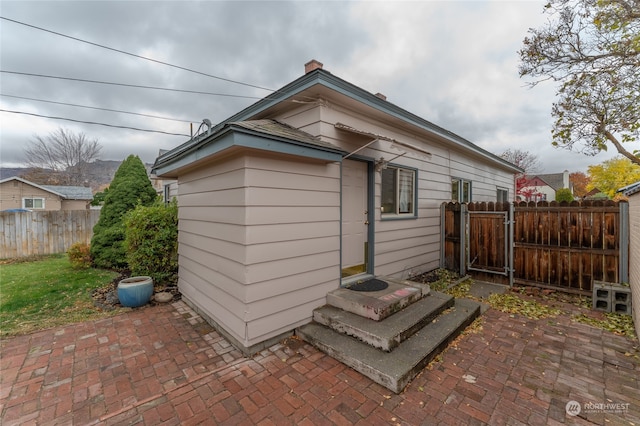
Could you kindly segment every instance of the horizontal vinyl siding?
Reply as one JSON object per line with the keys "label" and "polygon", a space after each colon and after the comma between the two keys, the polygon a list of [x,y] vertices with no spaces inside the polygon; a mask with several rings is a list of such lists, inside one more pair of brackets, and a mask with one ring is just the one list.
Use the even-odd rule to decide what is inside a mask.
{"label": "horizontal vinyl siding", "polygon": [[331,109],[325,107],[320,115],[322,131],[325,140],[350,152],[367,143],[363,137],[335,130],[334,123],[340,122],[358,129],[385,136],[423,149],[431,153],[430,158],[419,152],[401,146],[393,147],[391,142],[379,140],[357,154],[374,161],[382,158],[389,160],[406,151],[406,155],[393,159],[391,165],[416,169],[418,176],[418,187],[417,218],[401,220],[382,220],[380,210],[381,176],[379,172],[375,173],[374,203],[375,213],[375,254],[374,265],[376,274],[406,278],[411,275],[437,268],[439,264],[440,250],[440,204],[451,199],[451,178],[462,178],[472,182],[472,196],[474,201],[496,201],[497,187],[508,188],[510,198],[514,196],[514,183],[513,174],[477,157],[450,146],[440,140],[425,139],[411,130],[388,126],[334,105]]}
{"label": "horizontal vinyl siding", "polygon": [[316,222],[311,227],[307,222],[297,223],[288,223],[266,224],[250,226],[246,227],[246,243],[249,245],[253,244],[272,243],[295,240],[311,240],[328,236],[335,236],[339,238],[340,234],[339,226],[337,227],[335,221],[331,220],[332,221]]}
{"label": "horizontal vinyl siding", "polygon": [[328,267],[321,266],[316,269],[311,269],[307,271],[273,279],[258,282],[251,285],[251,291],[246,301],[250,303],[263,300],[267,300],[273,297],[283,295],[290,292],[311,287],[319,283],[328,283],[334,290],[337,286],[337,277],[340,273],[338,264],[333,267]]}
{"label": "horizontal vinyl siding", "polygon": [[201,310],[218,325],[223,327],[226,332],[240,342],[244,341],[246,326],[244,320],[235,314],[240,311],[233,310],[232,306],[226,305],[217,296],[219,294],[209,287],[203,286],[199,280],[190,280],[182,277],[183,273],[182,268],[180,271],[180,291],[184,297]]}
{"label": "horizontal vinyl siding", "polygon": [[633,317],[636,333],[640,339],[640,193],[636,193],[629,198],[629,223],[630,227],[629,270],[629,278],[632,295],[632,303]]}
{"label": "horizontal vinyl siding", "polygon": [[292,329],[311,320],[313,309],[325,303],[327,291],[339,287],[339,262],[340,190],[339,165],[304,161],[295,158],[280,156],[251,156],[247,158],[246,183],[247,225],[246,268],[247,312],[245,318],[247,322],[247,343],[251,345]]}
{"label": "horizontal vinyl siding", "polygon": [[246,293],[244,283],[246,277],[244,235],[245,216],[244,199],[244,158],[237,156],[222,163],[215,163],[190,172],[179,177],[179,288],[184,297],[197,307],[239,342],[245,342],[246,326],[244,317]]}
{"label": "horizontal vinyl siding", "polygon": [[311,320],[313,308],[324,304],[327,290],[337,288],[339,281],[339,246],[340,190],[339,165],[282,155],[246,153],[219,164],[212,164],[180,177],[179,218],[180,289],[186,297],[241,344],[248,347],[292,329]]}
{"label": "horizontal vinyl siding", "polygon": [[[323,287],[324,294],[318,299],[303,304],[297,303],[285,310],[271,314],[267,321],[261,319],[250,321],[247,325],[247,332],[249,336],[260,336],[257,340],[266,340],[280,335],[305,324],[309,322],[307,315],[319,306],[325,304],[326,300],[326,293],[335,288],[329,287]],[[292,322],[292,318],[300,318],[299,320]]]}

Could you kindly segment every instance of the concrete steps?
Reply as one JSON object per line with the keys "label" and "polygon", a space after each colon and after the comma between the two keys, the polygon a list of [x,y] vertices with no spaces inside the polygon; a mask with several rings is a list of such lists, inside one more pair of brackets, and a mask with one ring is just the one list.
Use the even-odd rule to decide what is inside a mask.
{"label": "concrete steps", "polygon": [[454,298],[445,294],[433,292],[435,293],[421,299],[402,310],[382,321],[375,321],[330,305],[326,305],[315,310],[313,318],[315,322],[328,327],[340,333],[355,337],[359,340],[381,350],[388,352],[392,350],[405,340],[436,318],[440,313],[454,304]]}
{"label": "concrete steps", "polygon": [[352,291],[347,288],[343,288],[337,289],[327,294],[327,304],[372,320],[380,321],[388,317],[401,310],[405,307],[419,300],[430,293],[430,288],[427,284],[414,283],[407,281],[400,281],[385,277],[379,277],[388,284],[388,288],[379,291],[367,292]]}
{"label": "concrete steps", "polygon": [[[439,353],[480,314],[480,304],[471,300],[461,299],[456,300],[447,294],[427,290],[428,295],[412,303],[403,309],[379,321],[329,305],[314,310],[314,322],[301,327],[296,331],[300,337],[324,352],[394,392],[398,393]],[[361,295],[354,295],[357,300]]]}

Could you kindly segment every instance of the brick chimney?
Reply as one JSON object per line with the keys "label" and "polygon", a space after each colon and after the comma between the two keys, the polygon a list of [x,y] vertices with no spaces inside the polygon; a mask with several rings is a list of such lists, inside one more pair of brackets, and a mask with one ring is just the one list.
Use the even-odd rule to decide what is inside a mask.
{"label": "brick chimney", "polygon": [[312,59],[312,60],[305,64],[305,74],[309,73],[317,69],[322,69],[324,65],[320,62],[314,59]]}

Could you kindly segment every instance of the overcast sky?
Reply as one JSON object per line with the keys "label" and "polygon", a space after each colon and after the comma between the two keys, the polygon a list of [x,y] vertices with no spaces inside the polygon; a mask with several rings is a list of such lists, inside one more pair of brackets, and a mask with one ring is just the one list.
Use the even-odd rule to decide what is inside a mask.
{"label": "overcast sky", "polygon": [[[555,88],[549,83],[530,90],[518,76],[518,50],[530,27],[538,27],[547,19],[542,13],[544,1],[284,2],[204,1],[200,2],[114,1],[15,1],[0,1],[0,16],[37,27],[246,84],[242,85],[204,76],[115,52],[6,20],[0,20],[0,109],[186,135],[190,134],[190,123],[15,98],[21,97],[152,115],[193,122],[194,131],[205,117],[217,124],[270,92],[253,86],[275,90],[304,74],[304,64],[313,58],[323,63],[326,70],[366,90],[385,94],[389,101],[459,135],[498,155],[510,147],[526,150],[538,156],[544,172],[579,171],[612,157],[614,152],[591,157],[550,146],[551,108]],[[6,167],[23,163],[23,149],[35,134],[44,136],[61,126],[99,140],[103,147],[101,159],[121,160],[134,153],[146,162],[153,163],[159,149],[170,149],[186,141],[187,137],[122,129],[5,112],[0,112],[0,163]],[[11,74],[6,71],[234,95],[217,96],[144,89]]]}

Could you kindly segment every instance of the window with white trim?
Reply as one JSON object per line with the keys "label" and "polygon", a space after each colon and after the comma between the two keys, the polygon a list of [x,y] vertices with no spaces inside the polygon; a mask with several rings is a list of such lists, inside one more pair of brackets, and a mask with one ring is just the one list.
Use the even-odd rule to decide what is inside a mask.
{"label": "window with white trim", "polygon": [[466,203],[471,202],[471,182],[467,180],[455,178],[451,180],[452,184],[452,194],[451,199],[458,202],[462,203]]}
{"label": "window with white trim", "polygon": [[497,187],[497,194],[496,198],[497,202],[501,202],[504,203],[508,202],[508,189]]}
{"label": "window with white trim", "polygon": [[415,217],[416,213],[415,203],[416,187],[416,170],[388,166],[381,171],[381,210],[383,217],[396,216],[408,216]]}
{"label": "window with white trim", "polygon": [[23,208],[30,209],[44,209],[45,207],[45,199],[43,198],[23,198]]}

